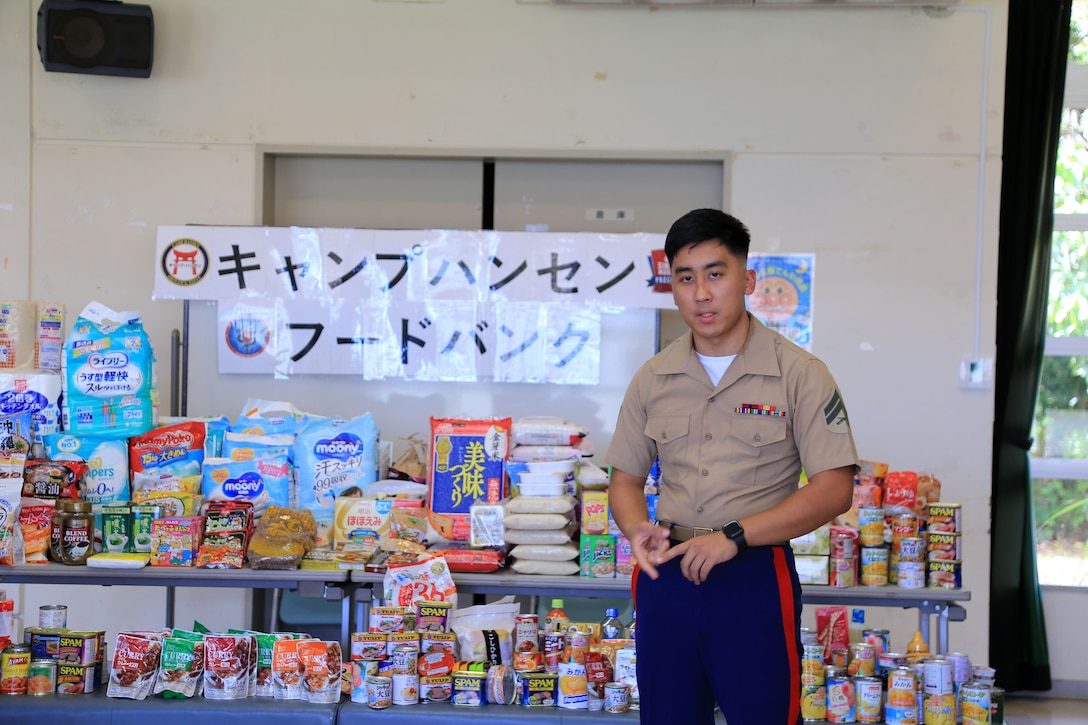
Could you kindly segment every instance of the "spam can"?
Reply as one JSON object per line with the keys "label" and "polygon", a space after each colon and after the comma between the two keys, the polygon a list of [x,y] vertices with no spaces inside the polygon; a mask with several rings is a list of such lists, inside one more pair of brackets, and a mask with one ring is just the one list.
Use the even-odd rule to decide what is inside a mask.
{"label": "spam can", "polygon": [[415,632],[448,632],[448,619],[453,603],[446,601],[418,601],[415,607]]}
{"label": "spam can", "polygon": [[84,665],[64,663],[57,663],[57,681],[56,690],[58,695],[74,695],[89,694],[95,690],[98,678],[96,673],[97,665]]}
{"label": "spam can", "polygon": [[98,634],[94,632],[79,632],[65,631],[59,636],[58,643],[57,660],[61,662],[86,665],[95,663],[98,658]]}
{"label": "spam can", "polygon": [[960,686],[959,697],[959,707],[962,719],[962,725],[992,725],[991,698],[991,687],[983,683],[965,682]]}
{"label": "spam can", "polygon": [[486,702],[487,674],[483,672],[476,672],[459,670],[454,672],[452,676],[452,688],[451,703],[456,706],[477,707],[483,706]]}
{"label": "spam can", "polygon": [[962,533],[962,505],[957,503],[946,503],[932,502],[927,505],[927,531],[931,532]]}
{"label": "spam can", "polygon": [[522,673],[518,680],[518,704],[529,707],[550,707],[556,705],[556,694],[558,682],[558,675],[554,673],[535,672],[533,673]]}
{"label": "spam can", "polygon": [[936,532],[929,532],[927,536],[927,560],[962,560],[962,534],[958,533]]}
{"label": "spam can", "polygon": [[928,588],[957,590],[962,588],[962,561],[931,560],[926,562],[927,570],[926,578]]}

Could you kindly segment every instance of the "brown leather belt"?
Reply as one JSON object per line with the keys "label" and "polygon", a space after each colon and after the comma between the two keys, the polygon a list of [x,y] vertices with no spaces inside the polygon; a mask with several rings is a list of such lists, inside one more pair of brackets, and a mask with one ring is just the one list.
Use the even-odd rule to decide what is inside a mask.
{"label": "brown leather belt", "polygon": [[683,542],[695,537],[711,534],[720,530],[719,528],[697,527],[692,527],[684,526],[672,523],[665,520],[657,520],[655,524],[668,528],[670,533],[670,539],[674,540],[678,542]]}

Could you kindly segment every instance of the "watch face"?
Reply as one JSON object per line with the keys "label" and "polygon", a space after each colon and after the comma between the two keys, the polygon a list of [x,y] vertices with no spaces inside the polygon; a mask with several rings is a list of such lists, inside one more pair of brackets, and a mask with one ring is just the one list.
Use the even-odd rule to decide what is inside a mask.
{"label": "watch face", "polygon": [[732,539],[744,533],[743,529],[738,522],[734,521],[725,525],[722,529],[726,536]]}

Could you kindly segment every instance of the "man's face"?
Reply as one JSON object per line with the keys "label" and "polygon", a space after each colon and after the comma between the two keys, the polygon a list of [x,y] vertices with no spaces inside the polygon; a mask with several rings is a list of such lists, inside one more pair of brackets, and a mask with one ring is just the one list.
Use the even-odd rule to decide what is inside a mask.
{"label": "man's face", "polygon": [[674,302],[685,322],[693,332],[696,351],[709,356],[722,356],[736,354],[743,345],[748,330],[744,297],[754,291],[756,276],[754,270],[746,269],[746,260],[737,258],[723,245],[716,240],[708,240],[682,249],[677,253],[671,265]]}

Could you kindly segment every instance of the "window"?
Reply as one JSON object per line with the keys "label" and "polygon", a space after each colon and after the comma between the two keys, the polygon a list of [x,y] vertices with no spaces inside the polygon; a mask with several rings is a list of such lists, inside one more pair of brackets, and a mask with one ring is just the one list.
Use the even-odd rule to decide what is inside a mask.
{"label": "window", "polygon": [[1068,72],[1054,192],[1054,222],[1046,342],[1039,395],[1036,404],[1031,466],[1038,546],[1037,559],[1041,585],[1088,587],[1088,392],[1088,0],[1078,0],[1073,4]]}

